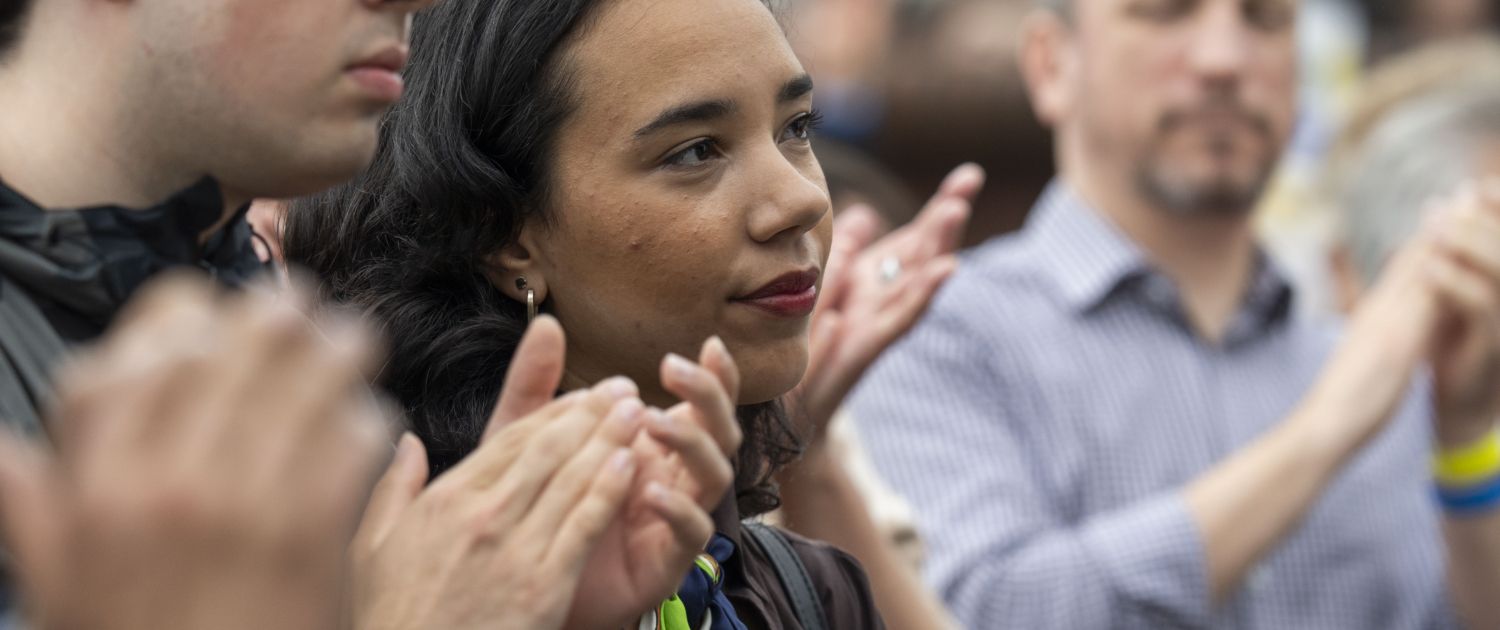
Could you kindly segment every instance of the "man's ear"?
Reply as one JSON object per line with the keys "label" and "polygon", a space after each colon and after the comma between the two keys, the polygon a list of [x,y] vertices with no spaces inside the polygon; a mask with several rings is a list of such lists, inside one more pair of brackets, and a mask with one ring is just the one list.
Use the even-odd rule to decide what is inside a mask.
{"label": "man's ear", "polygon": [[1052,128],[1060,121],[1065,119],[1074,101],[1072,73],[1077,72],[1076,56],[1071,49],[1072,29],[1064,17],[1052,10],[1033,10],[1024,21],[1021,29],[1019,63],[1021,72],[1027,86],[1030,103],[1041,123]]}

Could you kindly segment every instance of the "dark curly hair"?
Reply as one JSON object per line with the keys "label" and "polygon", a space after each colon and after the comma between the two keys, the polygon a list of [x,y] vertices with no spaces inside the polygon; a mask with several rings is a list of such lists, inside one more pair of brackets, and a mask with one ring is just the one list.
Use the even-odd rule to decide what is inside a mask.
{"label": "dark curly hair", "polygon": [[[546,222],[555,131],[573,112],[572,73],[559,51],[586,25],[597,0],[447,0],[416,16],[405,98],[383,120],[378,153],[371,167],[347,186],[292,203],[285,222],[284,249],[288,261],[316,273],[328,297],[366,311],[385,329],[393,352],[377,383],[396,398],[416,433],[428,447],[434,476],[459,461],[477,446],[526,323],[524,308],[493,286],[484,272],[489,256],[517,238],[521,226],[533,216]],[[741,406],[738,414],[746,438],[738,455],[736,489],[741,514],[750,516],[774,509],[780,502],[771,475],[800,454],[802,446],[780,403]]]}

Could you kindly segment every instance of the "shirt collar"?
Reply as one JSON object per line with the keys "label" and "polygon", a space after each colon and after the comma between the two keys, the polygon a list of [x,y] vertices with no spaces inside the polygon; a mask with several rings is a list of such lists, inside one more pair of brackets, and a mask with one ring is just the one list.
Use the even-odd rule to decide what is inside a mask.
{"label": "shirt collar", "polygon": [[1050,184],[1033,210],[1025,226],[1028,240],[1042,262],[1039,270],[1051,279],[1070,309],[1078,313],[1087,312],[1099,306],[1125,282],[1149,274],[1149,264],[1143,252],[1116,227],[1085,202],[1070,186],[1058,178]]}
{"label": "shirt collar", "polygon": [[[1050,184],[1034,208],[1025,228],[1029,243],[1040,262],[1039,271],[1050,279],[1071,311],[1078,314],[1090,313],[1117,294],[1134,291],[1165,309],[1180,309],[1179,297],[1168,279],[1155,270],[1140,247],[1060,178]],[[1285,319],[1291,314],[1294,292],[1287,273],[1258,247],[1254,275],[1226,341],[1232,343],[1238,337],[1250,335]]]}

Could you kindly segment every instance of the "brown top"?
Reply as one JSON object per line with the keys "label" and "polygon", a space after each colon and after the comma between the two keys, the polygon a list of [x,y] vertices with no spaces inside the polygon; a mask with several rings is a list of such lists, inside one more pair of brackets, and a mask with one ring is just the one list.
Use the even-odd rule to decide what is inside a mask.
{"label": "brown top", "polygon": [[[789,597],[782,587],[771,560],[755,545],[744,540],[738,510],[732,494],[713,514],[717,531],[735,543],[736,552],[725,565],[725,592],[740,618],[750,630],[802,630]],[[856,559],[830,544],[809,540],[782,530],[803,563],[827,617],[827,627],[836,630],[882,630],[885,626],[878,613],[866,574]]]}

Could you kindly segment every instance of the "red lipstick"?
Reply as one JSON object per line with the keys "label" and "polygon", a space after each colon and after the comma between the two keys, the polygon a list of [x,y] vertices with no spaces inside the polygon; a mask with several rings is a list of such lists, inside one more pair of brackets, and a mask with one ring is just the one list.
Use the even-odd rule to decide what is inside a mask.
{"label": "red lipstick", "polygon": [[756,308],[779,317],[791,318],[804,317],[810,314],[816,305],[818,292],[816,284],[820,274],[816,269],[803,271],[789,272],[778,277],[752,292],[740,297],[732,298],[732,302]]}

